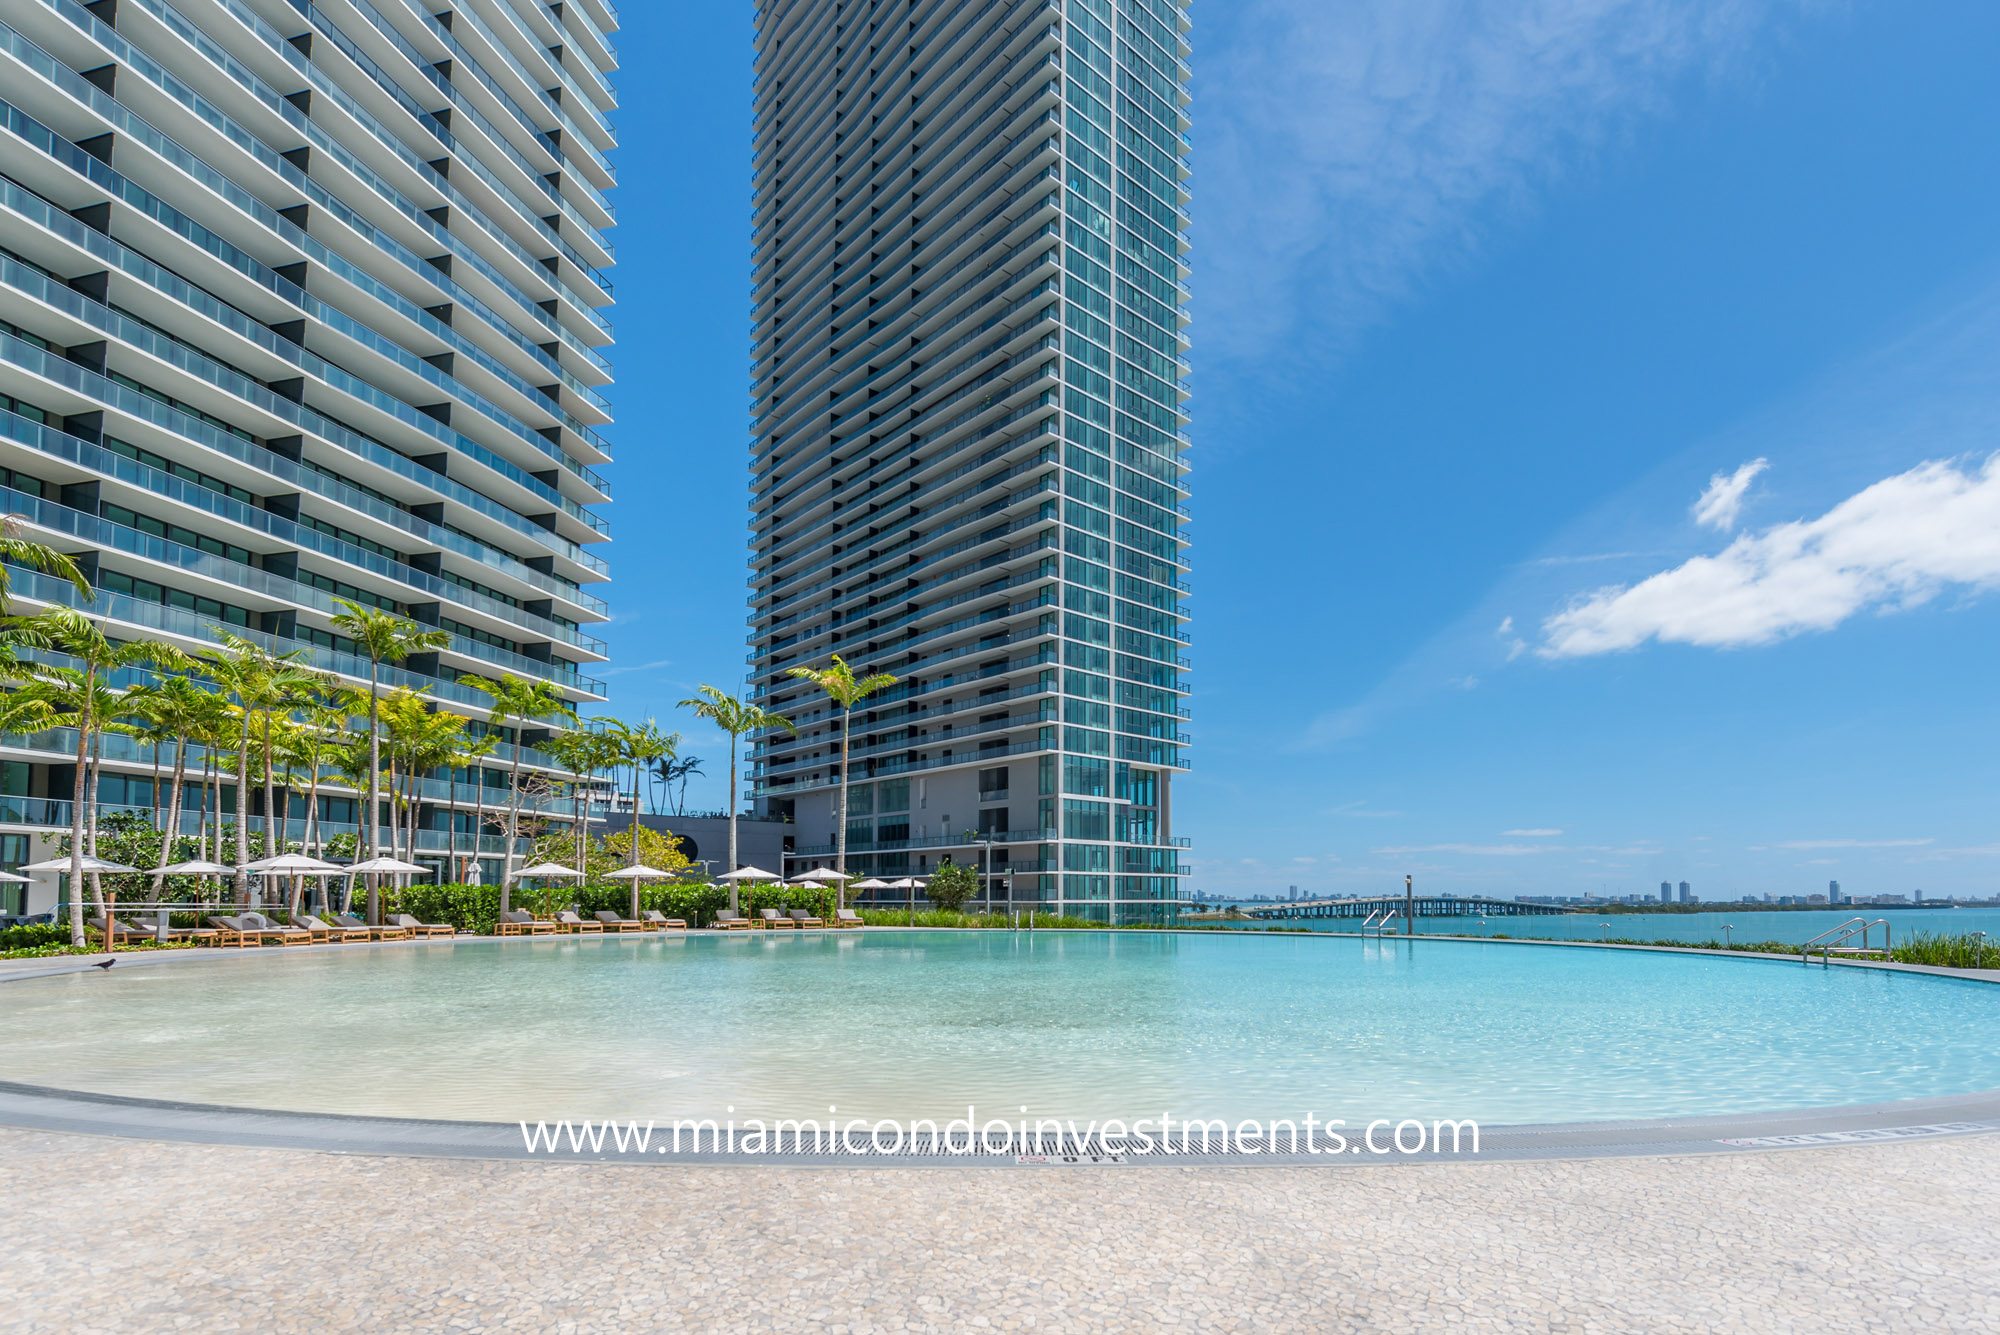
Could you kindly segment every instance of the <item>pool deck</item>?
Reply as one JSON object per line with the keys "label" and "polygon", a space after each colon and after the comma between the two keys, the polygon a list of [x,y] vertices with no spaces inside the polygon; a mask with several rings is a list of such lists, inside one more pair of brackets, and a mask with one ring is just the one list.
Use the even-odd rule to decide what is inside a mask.
{"label": "pool deck", "polygon": [[1391,1172],[1249,1167],[1051,1168],[1029,1171],[636,1167],[424,1160],[184,1145],[0,1129],[0,1246],[10,1301],[0,1322],[6,1330],[801,1329],[860,1332],[959,1329],[1434,1329],[1442,1325],[1544,1330],[1946,1331],[2000,1329],[2000,1268],[1990,1240],[2000,1135],[1718,1157],[1408,1166]]}

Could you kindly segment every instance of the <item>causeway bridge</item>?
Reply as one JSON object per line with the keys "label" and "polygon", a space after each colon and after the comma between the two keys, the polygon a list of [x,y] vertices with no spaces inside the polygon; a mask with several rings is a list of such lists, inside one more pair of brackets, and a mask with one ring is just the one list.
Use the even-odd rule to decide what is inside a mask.
{"label": "causeway bridge", "polygon": [[[1241,911],[1251,918],[1266,920],[1308,919],[1362,919],[1394,909],[1399,915],[1405,910],[1406,900],[1402,894],[1364,898],[1323,899],[1243,906]],[[1561,907],[1506,900],[1426,895],[1418,895],[1410,902],[1417,917],[1514,916],[1560,916],[1567,911]]]}

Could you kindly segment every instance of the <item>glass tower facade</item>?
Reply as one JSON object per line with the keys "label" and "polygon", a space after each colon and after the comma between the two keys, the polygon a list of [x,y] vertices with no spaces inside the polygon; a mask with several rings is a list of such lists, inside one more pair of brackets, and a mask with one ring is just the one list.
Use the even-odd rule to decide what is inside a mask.
{"label": "glass tower facade", "polygon": [[[391,610],[450,633],[449,648],[383,671],[388,684],[426,688],[449,707],[481,718],[487,698],[457,683],[464,673],[545,678],[578,703],[604,697],[587,669],[602,658],[603,521],[608,327],[613,12],[607,0],[93,0],[39,0],[0,7],[0,500],[26,535],[77,555],[99,593],[89,608],[115,637],[159,636],[196,650],[223,627],[282,652],[309,646],[316,665],[365,682],[366,666],[330,624],[337,597]],[[68,749],[61,732],[0,742],[0,862],[15,862],[68,817]],[[472,784],[501,794],[515,742],[540,766],[535,734],[512,734],[485,771],[434,778],[422,852],[468,847]],[[105,807],[153,807],[151,750],[112,736],[104,759]],[[16,612],[76,598],[63,583],[14,570]],[[324,811],[328,829],[354,828],[354,799],[335,790]]]}
{"label": "glass tower facade", "polygon": [[797,857],[815,862],[834,853],[841,718],[810,685],[786,674],[838,654],[855,668],[900,678],[854,711],[847,827],[848,873],[885,879],[927,874],[945,860],[984,868],[989,897],[1113,922],[1167,922],[1177,913],[1186,841],[1173,834],[1172,779],[1187,766],[1186,334],[1188,25],[1186,0],[766,0],[756,18],[751,670],[753,694],[799,728],[759,737],[751,776],[760,808],[795,822]]}

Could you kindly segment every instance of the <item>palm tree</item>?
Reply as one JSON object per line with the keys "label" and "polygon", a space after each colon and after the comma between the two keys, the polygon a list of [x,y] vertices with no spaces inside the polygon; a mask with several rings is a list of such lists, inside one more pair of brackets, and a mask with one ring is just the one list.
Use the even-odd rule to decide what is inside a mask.
{"label": "palm tree", "polygon": [[72,558],[44,544],[20,537],[28,521],[24,515],[10,514],[0,517],[0,615],[6,615],[11,595],[11,574],[9,564],[28,567],[69,581],[80,597],[87,601],[95,597],[92,588]]}
{"label": "palm tree", "polygon": [[654,763],[648,784],[655,780],[661,785],[672,808],[672,814],[680,816],[685,814],[684,807],[687,782],[690,777],[704,774],[701,760],[695,756],[681,757],[666,757]]}
{"label": "palm tree", "polygon": [[[202,651],[203,667],[234,700],[236,768],[236,892],[239,903],[249,902],[249,815],[250,759],[253,752],[253,721],[261,712],[267,720],[279,703],[295,699],[309,684],[320,685],[328,679],[304,665],[310,651],[304,648],[276,655],[259,643],[217,625],[220,646]],[[283,850],[267,836],[265,856],[273,856]],[[266,785],[268,795],[272,786],[267,772]]]}
{"label": "palm tree", "polygon": [[[858,679],[849,665],[838,655],[833,655],[827,668],[794,667],[787,670],[790,677],[813,682],[842,710],[840,773],[836,811],[836,871],[845,873],[844,861],[847,838],[847,804],[849,773],[849,744],[853,705],[877,691],[894,685],[898,678],[886,673],[875,673]],[[836,883],[836,907],[842,907],[844,881]]]}
{"label": "palm tree", "polygon": [[[738,867],[737,813],[740,804],[738,788],[738,747],[742,736],[764,730],[782,728],[796,736],[797,729],[790,719],[731,695],[712,685],[704,684],[698,688],[698,696],[679,701],[679,707],[691,709],[698,717],[710,720],[728,735],[730,740],[729,785],[727,798],[728,828],[727,871],[734,872]],[[737,908],[737,884],[731,881],[731,911]]]}
{"label": "palm tree", "polygon": [[158,867],[163,869],[178,860],[176,853],[186,780],[189,742],[202,731],[204,716],[214,695],[187,676],[172,676],[134,692],[141,738],[152,742],[155,749],[155,773],[159,771],[158,755],[161,744],[172,743],[173,751]]}
{"label": "palm tree", "polygon": [[643,776],[653,763],[674,756],[681,741],[679,733],[663,734],[653,719],[636,725],[617,720],[608,720],[607,735],[616,742],[618,762],[632,767],[632,809],[630,823],[630,847],[634,863],[638,862],[638,832],[640,821],[640,787]]}
{"label": "palm tree", "polygon": [[506,845],[501,886],[501,908],[504,913],[508,908],[520,827],[523,755],[520,724],[551,718],[573,723],[577,715],[552,683],[527,679],[508,674],[492,679],[470,674],[460,677],[460,684],[477,689],[489,697],[489,727],[498,732],[510,721],[516,725],[510,776],[510,790],[506,829]]}
{"label": "palm tree", "polygon": [[362,826],[369,832],[364,857],[378,856],[380,840],[380,798],[379,677],[382,663],[399,664],[412,654],[443,649],[450,644],[450,634],[442,629],[426,629],[403,616],[343,599],[334,600],[345,610],[330,617],[333,628],[353,640],[370,665],[368,690],[370,755],[366,791],[367,814]]}
{"label": "palm tree", "polygon": [[[69,714],[77,729],[70,837],[72,857],[81,857],[85,848],[85,771],[98,731],[106,721],[98,717],[99,691],[114,673],[143,665],[179,671],[193,666],[184,652],[166,642],[142,639],[112,642],[90,616],[69,607],[53,606],[14,627],[18,642],[70,658],[76,666],[34,666],[30,675],[39,695],[51,708]],[[82,899],[73,876],[70,888],[72,945],[80,949],[85,944]],[[0,546],[0,558],[9,555],[8,549]]]}
{"label": "palm tree", "polygon": [[[617,738],[606,730],[579,728],[550,738],[543,747],[575,777],[571,785],[574,830],[576,839],[576,867],[580,874],[585,869],[588,832],[588,805],[591,786],[590,777],[618,763],[622,753]],[[606,720],[591,720],[600,724]]]}
{"label": "palm tree", "polygon": [[[480,862],[480,841],[483,835],[484,803],[483,763],[500,743],[497,734],[488,733],[475,737],[463,732],[458,752],[448,762],[455,768],[468,769],[474,791],[474,812],[472,853],[476,881]],[[458,836],[456,778],[454,773],[451,787],[450,808],[452,821],[449,853],[451,874],[455,878],[461,874],[457,845]]]}
{"label": "palm tree", "polygon": [[346,743],[346,736],[353,710],[346,700],[350,693],[341,692],[342,703],[320,703],[306,709],[302,715],[283,730],[280,741],[282,760],[293,775],[303,777],[302,794],[307,802],[302,848],[309,855],[315,855],[323,842],[319,837],[319,800],[325,770],[333,763]]}

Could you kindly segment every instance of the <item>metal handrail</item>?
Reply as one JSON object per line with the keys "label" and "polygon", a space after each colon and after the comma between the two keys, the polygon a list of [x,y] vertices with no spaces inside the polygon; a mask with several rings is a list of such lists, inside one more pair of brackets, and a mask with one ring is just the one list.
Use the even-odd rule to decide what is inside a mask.
{"label": "metal handrail", "polygon": [[1831,952],[1856,936],[1862,937],[1859,951],[1866,953],[1873,950],[1869,943],[1869,935],[1874,927],[1880,925],[1884,930],[1884,941],[1881,952],[1885,959],[1889,958],[1892,948],[1892,926],[1886,918],[1870,920],[1857,916],[1813,938],[1800,947],[1801,963],[1809,965],[1809,955],[1816,947],[1821,955],[1823,968],[1829,966]]}

